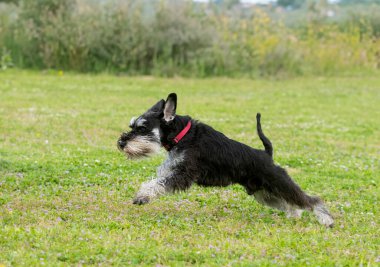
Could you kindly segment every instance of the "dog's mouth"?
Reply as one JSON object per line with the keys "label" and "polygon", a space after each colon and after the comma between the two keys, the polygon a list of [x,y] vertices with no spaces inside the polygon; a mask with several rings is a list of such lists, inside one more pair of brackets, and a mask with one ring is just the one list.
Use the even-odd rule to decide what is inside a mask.
{"label": "dog's mouth", "polygon": [[118,141],[118,146],[119,150],[123,151],[129,159],[138,159],[151,156],[159,152],[161,146],[160,143],[156,142],[156,141],[146,137],[144,137],[138,136],[140,137],[135,137],[134,139],[127,141],[129,142]]}

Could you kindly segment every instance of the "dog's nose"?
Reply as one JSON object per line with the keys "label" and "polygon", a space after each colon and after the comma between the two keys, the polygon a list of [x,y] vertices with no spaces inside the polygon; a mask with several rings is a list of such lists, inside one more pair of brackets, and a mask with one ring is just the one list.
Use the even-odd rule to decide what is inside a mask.
{"label": "dog's nose", "polygon": [[119,140],[118,140],[117,144],[119,148],[119,149],[123,149],[125,147],[126,143],[125,141]]}

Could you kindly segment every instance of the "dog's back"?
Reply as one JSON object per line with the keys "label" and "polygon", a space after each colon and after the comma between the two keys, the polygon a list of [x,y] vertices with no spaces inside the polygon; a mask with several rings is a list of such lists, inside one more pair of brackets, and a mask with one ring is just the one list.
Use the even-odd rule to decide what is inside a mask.
{"label": "dog's back", "polygon": [[198,142],[193,144],[194,150],[198,157],[198,161],[197,166],[203,173],[197,183],[203,185],[207,185],[226,186],[233,183],[241,183],[250,178],[253,178],[262,167],[268,165],[273,165],[273,161],[269,153],[263,150],[259,150],[229,138],[220,132],[215,130],[210,126],[200,122],[197,122],[195,126],[196,128],[196,134],[195,138]]}

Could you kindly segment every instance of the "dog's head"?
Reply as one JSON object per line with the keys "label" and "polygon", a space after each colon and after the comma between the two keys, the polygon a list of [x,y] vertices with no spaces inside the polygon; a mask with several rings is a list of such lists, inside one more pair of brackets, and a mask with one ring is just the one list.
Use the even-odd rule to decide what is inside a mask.
{"label": "dog's head", "polygon": [[132,118],[129,127],[132,129],[128,132],[123,132],[117,142],[118,148],[126,154],[128,158],[133,159],[150,156],[151,155],[157,153],[162,145],[161,141],[168,131],[173,128],[173,121],[174,121],[177,103],[177,97],[175,93],[168,94],[167,100],[160,100],[143,114],[141,116]]}

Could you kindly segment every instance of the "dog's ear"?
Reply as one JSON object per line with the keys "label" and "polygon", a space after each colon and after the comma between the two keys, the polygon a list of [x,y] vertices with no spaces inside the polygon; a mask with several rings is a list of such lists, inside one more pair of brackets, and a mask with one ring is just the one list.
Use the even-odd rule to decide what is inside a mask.
{"label": "dog's ear", "polygon": [[165,100],[162,99],[159,101],[148,110],[147,112],[149,112],[158,114],[162,114],[165,106]]}
{"label": "dog's ear", "polygon": [[176,111],[177,101],[177,95],[174,93],[170,93],[172,94],[169,94],[165,103],[164,114],[164,120],[167,122],[171,121],[174,119]]}

